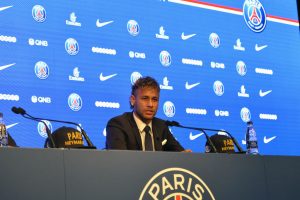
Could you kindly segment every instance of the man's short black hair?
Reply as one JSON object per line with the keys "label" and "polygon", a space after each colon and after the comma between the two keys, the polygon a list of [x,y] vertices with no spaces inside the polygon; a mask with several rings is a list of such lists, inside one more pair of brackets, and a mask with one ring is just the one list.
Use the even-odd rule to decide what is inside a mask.
{"label": "man's short black hair", "polygon": [[[159,92],[158,93],[160,92],[160,88],[158,82],[153,78],[149,76],[145,76],[147,77],[142,77],[136,80],[134,84],[133,85],[132,84],[131,95],[135,95],[135,93],[138,89],[147,87],[155,89]],[[130,108],[133,108],[133,105],[130,104]]]}

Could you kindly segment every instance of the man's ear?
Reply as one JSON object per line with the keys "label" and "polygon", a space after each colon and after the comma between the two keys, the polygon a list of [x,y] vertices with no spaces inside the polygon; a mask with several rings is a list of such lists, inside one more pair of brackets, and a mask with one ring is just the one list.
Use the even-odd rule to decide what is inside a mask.
{"label": "man's ear", "polygon": [[130,104],[133,108],[135,104],[135,102],[136,100],[134,95],[131,95],[130,98]]}

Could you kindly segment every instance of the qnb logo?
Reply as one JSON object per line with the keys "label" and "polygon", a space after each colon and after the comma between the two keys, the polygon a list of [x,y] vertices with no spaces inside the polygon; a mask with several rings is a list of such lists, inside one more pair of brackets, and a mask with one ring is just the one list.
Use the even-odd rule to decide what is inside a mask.
{"label": "qnb logo", "polygon": [[0,93],[0,100],[9,101],[19,101],[20,99],[19,95],[13,94],[4,94]]}
{"label": "qnb logo", "polygon": [[218,117],[229,117],[230,116],[229,111],[217,110],[215,110],[215,116]]}
{"label": "qnb logo", "polygon": [[36,21],[40,23],[45,21],[46,19],[46,11],[43,6],[39,5],[35,5],[32,9],[32,16],[34,19]]}
{"label": "qnb logo", "polygon": [[236,65],[236,69],[239,75],[242,76],[246,75],[247,71],[247,69],[246,64],[242,61],[238,61]]}
{"label": "qnb logo", "polygon": [[247,122],[251,120],[251,114],[249,109],[245,107],[243,107],[240,112],[240,114],[242,121]]}
{"label": "qnb logo", "polygon": [[[45,125],[46,124],[49,129],[51,133],[52,131],[52,125],[49,121],[45,120],[41,120],[43,121],[43,122],[40,122],[38,123],[37,128],[39,135],[43,137],[43,138],[47,138],[48,137],[47,132],[46,126]],[[46,123],[44,124],[45,123],[43,123],[44,122]]]}
{"label": "qnb logo", "polygon": [[106,108],[110,108],[119,109],[120,107],[120,103],[116,102],[110,102],[100,101],[96,101],[95,104],[96,107]]}
{"label": "qnb logo", "polygon": [[51,102],[51,98],[49,97],[39,97],[34,95],[34,96],[31,97],[31,101],[34,103],[45,103],[50,104]]}
{"label": "qnb logo", "polygon": [[224,69],[225,69],[225,64],[223,63],[213,62],[212,60],[211,64],[211,68]]}
{"label": "qnb logo", "polygon": [[245,0],[243,7],[243,11],[244,19],[248,27],[253,31],[258,33],[263,31],[266,25],[266,17],[267,19],[266,13],[262,4],[257,0]]}
{"label": "qnb logo", "polygon": [[162,65],[166,67],[170,66],[171,64],[171,54],[170,56],[169,52],[165,51],[161,51],[160,56],[159,54],[159,59]]}
{"label": "qnb logo", "polygon": [[132,51],[129,51],[129,57],[132,58],[142,59],[146,59],[146,57],[145,53],[141,53]]}
{"label": "qnb logo", "polygon": [[155,174],[147,183],[143,189],[140,195],[139,200],[143,200],[150,199],[154,200],[165,199],[174,199],[178,200],[189,199],[194,199],[203,200],[201,199],[210,200],[215,200],[215,198],[209,187],[206,184],[199,176],[192,172],[188,170],[181,168],[167,168]]}
{"label": "qnb logo", "polygon": [[129,33],[133,36],[137,36],[139,34],[140,30],[139,24],[134,20],[129,20],[127,24],[127,29]]}
{"label": "qnb logo", "polygon": [[77,55],[79,51],[79,45],[77,41],[73,38],[68,38],[65,42],[65,49],[69,55]]}
{"label": "qnb logo", "polygon": [[196,108],[186,108],[186,112],[187,114],[202,115],[207,115],[207,110],[206,109]]}
{"label": "qnb logo", "polygon": [[168,117],[174,117],[175,113],[175,108],[174,104],[170,101],[166,101],[163,106],[163,110],[165,115]]}
{"label": "qnb logo", "polygon": [[134,85],[134,84],[138,79],[142,77],[142,75],[138,72],[133,72],[131,75],[130,80],[132,85]]}
{"label": "qnb logo", "polygon": [[39,79],[47,79],[49,75],[50,71],[48,66],[47,63],[46,63],[42,61],[39,61],[35,64],[34,71],[36,75]]}
{"label": "qnb logo", "polygon": [[276,114],[264,114],[262,113],[259,115],[260,119],[267,120],[275,120],[275,122],[278,118]]}
{"label": "qnb logo", "polygon": [[213,85],[213,89],[216,95],[218,96],[222,96],[224,93],[224,89],[225,91],[224,86],[222,82],[217,80],[218,81],[215,81]]}
{"label": "qnb logo", "polygon": [[273,70],[269,69],[259,68],[255,68],[255,72],[259,74],[272,75],[273,75]]}
{"label": "qnb logo", "polygon": [[48,41],[44,40],[35,39],[31,38],[28,39],[28,44],[32,46],[35,46],[33,45],[38,46],[42,46],[47,47],[48,45]]}
{"label": "qnb logo", "polygon": [[74,93],[73,93],[69,95],[68,100],[68,104],[71,110],[75,111],[79,111],[82,108],[83,102],[81,98],[78,94]]}
{"label": "qnb logo", "polygon": [[191,65],[199,66],[203,66],[203,61],[202,60],[198,60],[186,58],[182,58],[182,64]]}
{"label": "qnb logo", "polygon": [[92,49],[91,49],[93,53],[104,54],[111,55],[115,55],[117,54],[117,50],[116,49],[112,49],[99,47],[92,47]]}
{"label": "qnb logo", "polygon": [[13,36],[10,36],[0,35],[0,40],[1,42],[5,42],[16,43],[17,42],[17,38]]}
{"label": "qnb logo", "polygon": [[219,37],[218,34],[214,33],[211,33],[209,37],[209,41],[212,47],[217,48],[219,47],[221,42]]}

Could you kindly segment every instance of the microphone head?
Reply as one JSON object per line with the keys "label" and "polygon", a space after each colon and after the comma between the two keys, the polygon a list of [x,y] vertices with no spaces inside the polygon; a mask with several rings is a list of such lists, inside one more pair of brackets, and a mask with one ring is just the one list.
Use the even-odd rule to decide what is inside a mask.
{"label": "microphone head", "polygon": [[11,111],[12,109],[12,113],[13,112],[16,114],[21,114],[22,115],[26,114],[26,112],[23,108],[19,107],[18,108],[14,107],[12,107]]}
{"label": "microphone head", "polygon": [[14,112],[15,114],[19,114],[19,112],[18,108],[14,107],[11,108],[12,112]]}

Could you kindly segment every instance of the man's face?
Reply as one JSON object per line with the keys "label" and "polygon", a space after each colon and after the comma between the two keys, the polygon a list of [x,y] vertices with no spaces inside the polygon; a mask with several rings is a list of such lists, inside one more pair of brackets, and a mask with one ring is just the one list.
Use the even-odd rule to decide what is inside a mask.
{"label": "man's face", "polygon": [[158,108],[159,100],[159,94],[156,88],[146,87],[145,88],[141,88],[136,90],[134,95],[131,95],[130,100],[132,106],[133,104],[133,110],[138,117],[145,123],[147,124],[152,120],[156,113]]}

